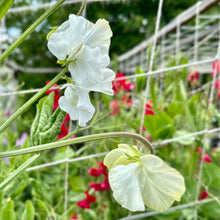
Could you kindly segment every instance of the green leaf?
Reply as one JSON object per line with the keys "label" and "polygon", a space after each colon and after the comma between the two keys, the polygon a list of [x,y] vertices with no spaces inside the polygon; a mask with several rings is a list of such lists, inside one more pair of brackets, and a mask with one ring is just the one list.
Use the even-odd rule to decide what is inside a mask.
{"label": "green leaf", "polygon": [[214,162],[210,163],[204,162],[203,169],[204,170],[203,177],[203,182],[211,188],[217,190],[217,192],[218,192],[220,184],[220,167],[215,164]]}
{"label": "green leaf", "polygon": [[[183,145],[188,145],[192,144],[195,140],[195,137],[189,137],[175,141]],[[179,130],[175,132],[173,136],[176,138],[179,137],[191,134],[191,133],[185,130]]]}
{"label": "green leaf", "polygon": [[[137,91],[138,93],[145,89],[146,83],[146,77],[142,76],[143,77],[136,77],[136,85]],[[137,66],[136,71],[136,75],[138,75],[144,73],[144,70],[141,69],[140,66]]]}
{"label": "green leaf", "polygon": [[1,0],[0,3],[0,19],[2,19],[2,18],[6,13],[10,7],[11,7],[15,0]]}
{"label": "green leaf", "polygon": [[0,212],[1,214],[2,207],[3,203],[2,205],[3,197],[3,191],[1,191],[0,194]]}
{"label": "green leaf", "polygon": [[14,203],[11,199],[10,202],[9,200],[3,209],[1,215],[1,220],[16,220],[16,216],[14,210]]}
{"label": "green leaf", "polygon": [[157,110],[156,115],[149,115],[145,116],[144,123],[144,125],[154,139],[155,140],[160,139],[171,138],[174,132],[173,120],[166,114],[163,112],[159,110]]}
{"label": "green leaf", "polygon": [[36,154],[30,158],[26,161],[20,166],[12,173],[0,184],[0,191],[1,191],[12,181],[19,176],[34,162],[40,155],[41,154]]}
{"label": "green leaf", "polygon": [[33,205],[31,201],[27,200],[29,201],[26,201],[26,207],[23,214],[22,219],[23,220],[34,220],[35,210]]}
{"label": "green leaf", "polygon": [[212,220],[216,219],[215,220],[219,219],[220,213],[220,207],[219,203],[218,203],[215,201],[212,202],[204,204],[203,203],[200,207],[201,213],[202,211],[202,216],[206,217],[203,219],[214,219]]}
{"label": "green leaf", "polygon": [[167,108],[166,111],[167,109],[167,114],[171,116],[171,117],[175,117],[176,115],[181,114],[183,113],[183,109],[182,104],[181,102],[171,102]]}
{"label": "green leaf", "polygon": [[60,131],[60,128],[63,121],[65,117],[66,113],[62,111],[59,107],[53,112],[54,96],[54,92],[51,93],[45,97],[40,100],[37,106],[37,112],[33,123],[31,129],[31,141],[33,146],[37,145],[53,142],[56,138]]}
{"label": "green leaf", "polygon": [[[54,158],[55,162],[56,161],[62,160],[66,158],[66,152],[67,148],[65,147],[61,148],[60,148]],[[69,159],[72,158],[77,155],[73,150],[74,149],[69,148],[68,151],[68,157]]]}
{"label": "green leaf", "polygon": [[58,134],[59,134],[61,125],[65,117],[66,113],[64,112],[59,108],[57,108],[55,112],[49,117],[47,126],[45,126],[43,130],[39,134],[40,144],[50,143],[50,142],[54,141]]}
{"label": "green leaf", "polygon": [[71,177],[70,180],[70,184],[73,191],[82,192],[86,189],[84,182],[85,181],[81,178],[77,176],[73,176],[75,177]]}

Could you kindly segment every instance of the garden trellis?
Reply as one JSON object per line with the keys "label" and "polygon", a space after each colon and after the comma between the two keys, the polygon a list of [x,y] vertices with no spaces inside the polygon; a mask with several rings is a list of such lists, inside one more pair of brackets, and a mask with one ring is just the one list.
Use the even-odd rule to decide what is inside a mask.
{"label": "garden trellis", "polygon": [[[155,25],[155,33],[151,38],[146,40],[124,54],[118,57],[119,71],[125,73],[125,78],[131,80],[135,80],[140,77],[146,77],[147,83],[144,91],[142,95],[144,99],[142,110],[142,119],[140,122],[140,134],[144,133],[142,129],[144,121],[143,117],[145,109],[145,104],[151,95],[149,89],[151,77],[162,83],[165,78],[167,73],[178,74],[173,71],[188,68],[188,72],[197,70],[202,77],[212,72],[211,64],[220,59],[220,23],[219,0],[208,0],[200,1],[192,7],[181,14],[170,23],[161,29],[159,29],[161,16],[163,13],[163,0],[160,0],[158,6],[157,21]],[[28,172],[39,169],[52,166],[56,166],[63,163],[66,164],[65,175],[65,197],[64,210],[68,211],[68,187],[69,163],[85,160],[96,157],[101,157],[107,154],[107,152],[101,152],[85,156],[68,159],[68,148],[66,154],[66,158],[58,161],[54,161],[27,168]],[[208,134],[219,134],[220,128],[209,129],[207,121],[204,129],[189,134],[153,142],[152,145],[157,149],[162,146],[182,140],[203,135],[204,137],[202,151],[202,157],[205,153],[205,148]],[[170,212],[183,209],[190,207],[195,207],[194,215],[194,219],[198,219],[198,213],[199,205],[215,201],[219,201],[219,195],[214,195],[212,199],[190,201],[189,203],[184,204],[169,208],[166,212]],[[208,106],[214,102],[214,85],[217,78],[217,67],[215,67],[213,79],[205,85],[192,89],[191,94],[195,94],[205,90],[209,93],[207,103]],[[47,68],[27,68],[21,67],[8,61],[8,66],[15,70],[26,71],[36,73],[50,73],[59,72],[61,69]],[[166,62],[171,57],[177,57],[180,53],[190,61],[188,63],[171,65]],[[141,214],[135,214],[119,219],[138,219],[161,214],[160,212],[151,211]],[[37,92],[39,89],[25,91],[13,91],[1,92],[0,97],[13,96]],[[36,7],[21,7],[23,8],[12,9],[7,13],[19,13],[26,11],[36,10]],[[198,175],[197,192],[202,185],[201,179],[203,172],[203,160],[198,169]],[[136,75],[136,69],[138,65],[142,69],[142,73]],[[72,4],[81,1],[67,1],[66,4]],[[49,4],[44,4],[38,8],[52,6]],[[147,49],[151,50],[147,61]],[[4,30],[4,24],[2,21],[2,30]],[[161,87],[159,92],[164,92]],[[92,0],[87,2],[96,2]],[[158,68],[155,70],[154,65]]]}

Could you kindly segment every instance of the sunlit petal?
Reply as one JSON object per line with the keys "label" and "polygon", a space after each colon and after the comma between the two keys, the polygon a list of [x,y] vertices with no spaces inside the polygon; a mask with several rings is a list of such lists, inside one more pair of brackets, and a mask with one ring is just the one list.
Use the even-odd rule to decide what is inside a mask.
{"label": "sunlit petal", "polygon": [[119,165],[112,168],[109,173],[109,182],[111,187],[113,191],[113,195],[115,199],[118,203],[122,205],[122,207],[129,209],[131,211],[141,211],[145,210],[144,201],[143,203],[142,195],[139,183],[139,177],[141,174],[141,170],[142,170],[138,162],[134,163],[131,163],[127,165]]}
{"label": "sunlit petal", "polygon": [[92,117],[95,111],[94,107],[91,103],[89,97],[88,91],[83,89],[81,89],[73,85],[67,85],[65,91],[64,96],[59,99],[59,104],[61,109],[66,112],[70,115],[71,120],[79,120],[79,125],[82,126],[86,126],[86,124]]}
{"label": "sunlit petal", "polygon": [[153,155],[145,155],[140,157],[141,159],[141,163],[144,168],[144,174],[143,174],[146,178],[145,184],[142,193],[145,205],[146,205],[153,209],[160,211],[164,211],[172,205],[175,200],[180,202],[180,199],[185,190],[185,185],[183,176],[178,172],[174,169],[169,166],[158,157]]}
{"label": "sunlit petal", "polygon": [[100,47],[103,54],[108,54],[109,47],[110,45],[110,39],[112,36],[112,32],[110,27],[107,21],[103,19],[99,19],[95,24],[92,29],[88,33],[85,39],[86,44],[90,46],[91,48]]}

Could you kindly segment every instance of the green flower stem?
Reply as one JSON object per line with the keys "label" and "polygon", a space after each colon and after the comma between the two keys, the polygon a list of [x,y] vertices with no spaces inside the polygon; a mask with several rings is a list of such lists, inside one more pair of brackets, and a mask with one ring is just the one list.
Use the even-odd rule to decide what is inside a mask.
{"label": "green flower stem", "polygon": [[2,191],[7,185],[9,183],[13,180],[28,168],[40,155],[41,154],[36,154],[30,158],[26,161],[20,166],[11,174],[1,183],[0,184],[0,191]]}
{"label": "green flower stem", "polygon": [[41,151],[53,149],[74,144],[91,141],[104,139],[113,138],[133,138],[141,142],[148,149],[149,149],[152,154],[154,153],[153,147],[152,146],[149,141],[142,136],[139,135],[135,133],[125,132],[112,132],[108,133],[104,133],[91,135],[75,138],[62,141],[35,146],[30,147],[11,151],[5,152],[0,152],[0,158],[6,157],[10,157],[29,153],[39,152]]}
{"label": "green flower stem", "polygon": [[44,95],[46,91],[50,88],[64,75],[67,70],[67,67],[66,67],[52,80],[43,88],[36,94],[30,99],[22,106],[12,115],[10,116],[6,122],[1,125],[0,129],[0,133],[4,131],[16,118],[24,112],[37,100],[43,95]]}
{"label": "green flower stem", "polygon": [[30,35],[41,22],[51,15],[54,11],[58,9],[59,7],[65,0],[58,0],[56,4],[55,4],[50,8],[35,21],[27,30],[20,35],[18,39],[13,42],[2,54],[0,57],[0,63],[17,47]]}
{"label": "green flower stem", "polygon": [[77,16],[78,16],[82,15],[83,11],[86,6],[86,0],[83,0],[82,4],[77,14]]}

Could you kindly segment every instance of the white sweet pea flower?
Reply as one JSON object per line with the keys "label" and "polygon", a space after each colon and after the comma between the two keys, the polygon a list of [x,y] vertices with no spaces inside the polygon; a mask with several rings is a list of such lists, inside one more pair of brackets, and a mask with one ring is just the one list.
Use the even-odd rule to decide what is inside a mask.
{"label": "white sweet pea flower", "polygon": [[89,97],[89,91],[73,85],[72,84],[68,84],[63,87],[67,87],[65,90],[64,95],[59,100],[59,105],[62,110],[66,112],[70,115],[71,120],[79,120],[79,125],[82,126],[86,126],[86,124],[92,117],[95,111],[94,107],[91,103]]}
{"label": "white sweet pea flower", "polygon": [[145,211],[145,205],[157,211],[163,211],[167,209],[172,205],[174,201],[179,201],[185,190],[185,185],[183,176],[177,171],[169,166],[157,156],[149,154],[144,155],[134,146],[129,146],[124,144],[119,146],[119,148],[112,151],[107,154],[104,160],[104,164],[110,169],[109,174],[109,182],[113,191],[113,195],[117,202],[130,211]]}
{"label": "white sweet pea flower", "polygon": [[85,85],[86,86],[69,84],[64,85],[61,89],[67,88],[66,89],[63,96],[59,99],[59,105],[62,110],[66,112],[70,115],[71,120],[79,120],[79,125],[82,126],[86,126],[86,124],[92,117],[95,111],[95,107],[91,104],[89,96],[89,92],[91,91],[95,91],[104,93],[108,95],[113,95],[112,82],[115,76],[114,72],[107,68],[103,69],[103,76],[100,81],[96,84],[92,84],[89,79],[85,79],[84,83]]}
{"label": "white sweet pea flower", "polygon": [[61,64],[67,65],[72,77],[77,84],[84,85],[84,79],[85,79],[92,84],[88,84],[93,86],[96,82],[100,82],[103,77],[105,69],[109,64],[110,62],[108,54],[112,32],[109,25],[107,21],[103,19],[100,19],[94,24],[82,17],[71,14],[68,21],[64,22],[55,32],[50,35],[48,42],[48,47],[51,52],[59,59]]}

